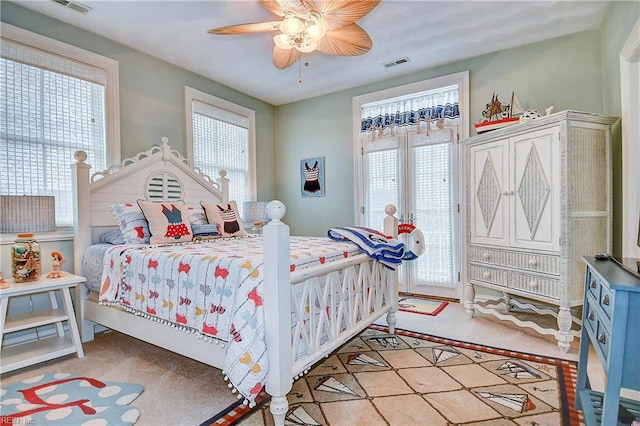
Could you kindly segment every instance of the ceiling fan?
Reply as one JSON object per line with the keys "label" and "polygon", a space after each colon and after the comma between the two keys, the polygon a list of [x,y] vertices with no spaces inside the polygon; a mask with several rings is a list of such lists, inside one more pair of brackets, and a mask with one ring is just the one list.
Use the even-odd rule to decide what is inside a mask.
{"label": "ceiling fan", "polygon": [[211,29],[207,33],[219,35],[233,35],[262,32],[279,31],[274,37],[273,62],[278,69],[285,69],[294,64],[303,54],[317,51],[331,55],[350,56],[361,55],[369,51],[372,46],[371,38],[355,21],[366,15],[379,4],[381,0],[260,0],[260,4],[283,19],[278,21],[240,24]]}

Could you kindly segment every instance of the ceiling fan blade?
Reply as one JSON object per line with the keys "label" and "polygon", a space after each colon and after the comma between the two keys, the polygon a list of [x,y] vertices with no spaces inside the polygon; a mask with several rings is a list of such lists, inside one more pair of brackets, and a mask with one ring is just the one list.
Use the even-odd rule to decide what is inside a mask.
{"label": "ceiling fan blade", "polygon": [[323,17],[324,23],[327,29],[334,29],[342,27],[355,22],[369,13],[380,3],[380,0],[300,0],[303,5],[309,10],[314,10],[319,12]]}
{"label": "ceiling fan blade", "polygon": [[208,33],[218,35],[231,35],[252,33],[263,32],[267,32],[271,31],[278,30],[280,25],[281,21],[274,21],[272,22],[250,23],[226,26],[212,29],[208,30]]}
{"label": "ceiling fan blade", "polygon": [[288,12],[292,13],[298,16],[302,14],[306,14],[306,10],[299,0],[260,0],[261,5],[275,14],[282,17]]}
{"label": "ceiling fan blade", "polygon": [[284,69],[289,67],[292,65],[301,57],[302,53],[294,48],[286,50],[282,49],[277,46],[274,46],[273,53],[273,62],[276,67],[280,69]]}
{"label": "ceiling fan blade", "polygon": [[369,51],[373,44],[371,39],[367,33],[358,25],[352,22],[352,24],[333,30],[327,31],[324,37],[319,41],[317,50],[325,54],[343,56],[354,56],[361,55]]}

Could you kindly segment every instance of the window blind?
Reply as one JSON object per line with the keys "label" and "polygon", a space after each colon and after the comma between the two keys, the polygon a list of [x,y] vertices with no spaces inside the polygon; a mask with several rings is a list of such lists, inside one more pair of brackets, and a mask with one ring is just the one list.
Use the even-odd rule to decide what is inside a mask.
{"label": "window blind", "polygon": [[94,170],[106,169],[106,71],[91,65],[73,60],[4,38],[1,42],[0,74],[0,151],[9,155],[0,156],[0,193],[11,195],[53,195],[56,199],[56,226],[69,226],[73,224],[72,179],[70,166],[74,160],[74,152],[81,149],[87,152]]}
{"label": "window blind", "polygon": [[385,208],[390,202],[401,209],[400,196],[400,143],[397,137],[393,137],[365,143],[363,147],[363,165],[365,188],[364,186],[365,210],[364,224],[369,228],[381,230],[384,218],[386,217]]}
{"label": "window blind", "polygon": [[192,100],[193,140],[193,151],[194,165],[212,178],[216,178],[220,170],[226,170],[229,180],[229,191],[233,199],[237,201],[239,209],[242,209],[242,202],[250,200],[249,151],[249,121],[248,117],[238,114],[198,100]]}
{"label": "window blind", "polygon": [[421,257],[420,262],[415,262],[415,272],[417,280],[436,286],[450,286],[453,281],[453,219],[451,210],[453,193],[451,172],[452,168],[452,131],[433,132],[428,136],[424,134],[412,134],[409,139],[409,150],[410,168],[413,172],[410,180],[411,190],[413,194],[415,223],[425,235],[425,252],[429,255]]}

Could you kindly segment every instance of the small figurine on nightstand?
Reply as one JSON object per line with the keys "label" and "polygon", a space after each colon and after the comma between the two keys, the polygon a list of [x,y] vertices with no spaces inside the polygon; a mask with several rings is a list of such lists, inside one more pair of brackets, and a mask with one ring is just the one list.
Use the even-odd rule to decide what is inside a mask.
{"label": "small figurine on nightstand", "polygon": [[0,289],[10,288],[9,287],[10,285],[8,281],[5,281],[1,272],[0,273]]}
{"label": "small figurine on nightstand", "polygon": [[62,270],[62,265],[65,261],[64,256],[60,252],[54,251],[51,253],[52,259],[52,270],[47,274],[47,278],[59,278],[65,276],[67,273]]}

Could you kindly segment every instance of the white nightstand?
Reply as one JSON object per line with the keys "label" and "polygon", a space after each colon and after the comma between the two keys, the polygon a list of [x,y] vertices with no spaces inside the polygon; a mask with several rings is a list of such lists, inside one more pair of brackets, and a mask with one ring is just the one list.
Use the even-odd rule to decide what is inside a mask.
{"label": "white nightstand", "polygon": [[[87,280],[83,277],[71,274],[60,278],[42,278],[36,281],[24,283],[16,283],[12,281],[9,288],[0,290],[0,346],[1,350],[0,365],[0,373],[6,372],[74,353],[80,358],[84,357],[82,346],[70,293],[70,289]],[[56,324],[58,336],[2,348],[3,339],[6,334],[49,324]],[[9,298],[13,297],[37,294],[48,292],[51,308],[7,316]],[[56,291],[60,291],[62,296],[63,309],[59,309],[56,297]],[[70,338],[65,336],[63,325],[65,321],[69,323]]]}

